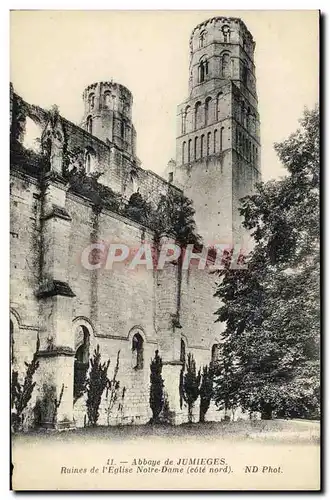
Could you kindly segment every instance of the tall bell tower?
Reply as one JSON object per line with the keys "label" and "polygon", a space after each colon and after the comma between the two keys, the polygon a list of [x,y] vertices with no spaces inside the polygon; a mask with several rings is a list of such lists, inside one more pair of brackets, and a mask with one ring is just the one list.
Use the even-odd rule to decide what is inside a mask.
{"label": "tall bell tower", "polygon": [[216,17],[199,24],[193,31],[190,39],[189,98],[178,106],[177,119],[176,167],[173,173],[173,183],[184,189],[185,195],[193,200],[196,213],[195,217],[199,233],[207,243],[242,243],[245,238],[238,211],[239,199],[252,192],[255,184],[260,180],[260,144],[259,119],[254,58],[255,41],[243,22],[237,18]]}

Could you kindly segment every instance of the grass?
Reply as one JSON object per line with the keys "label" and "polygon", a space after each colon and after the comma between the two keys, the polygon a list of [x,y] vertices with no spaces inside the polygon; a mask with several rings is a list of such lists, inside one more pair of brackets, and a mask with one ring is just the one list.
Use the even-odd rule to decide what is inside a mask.
{"label": "grass", "polygon": [[31,441],[43,441],[49,438],[51,433],[51,439],[62,441],[86,441],[90,440],[130,442],[147,439],[182,440],[224,440],[228,439],[238,441],[252,440],[257,441],[268,441],[280,443],[319,443],[320,435],[320,425],[318,421],[296,420],[278,420],[266,421],[260,420],[258,421],[214,422],[187,424],[176,426],[154,425],[108,427],[82,428],[64,432],[40,430],[12,436],[14,441],[18,442],[22,439],[26,442]]}

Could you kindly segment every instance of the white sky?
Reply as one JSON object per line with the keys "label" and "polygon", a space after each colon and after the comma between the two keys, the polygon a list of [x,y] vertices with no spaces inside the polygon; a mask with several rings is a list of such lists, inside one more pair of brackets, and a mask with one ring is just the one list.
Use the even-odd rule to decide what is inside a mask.
{"label": "white sky", "polygon": [[47,108],[55,103],[59,106],[61,114],[73,122],[79,123],[83,113],[82,94],[84,87],[95,81],[112,79],[127,86],[134,93],[133,119],[137,132],[137,152],[143,167],[161,174],[171,156],[175,159],[176,116],[176,106],[188,96],[189,37],[195,25],[211,17],[219,15],[241,17],[251,32],[256,42],[255,59],[261,123],[262,171],[264,181],[284,173],[273,149],[273,143],[284,139],[297,128],[304,106],[313,107],[318,100],[318,11],[201,11],[15,11],[11,13],[11,80],[16,91],[29,102]]}

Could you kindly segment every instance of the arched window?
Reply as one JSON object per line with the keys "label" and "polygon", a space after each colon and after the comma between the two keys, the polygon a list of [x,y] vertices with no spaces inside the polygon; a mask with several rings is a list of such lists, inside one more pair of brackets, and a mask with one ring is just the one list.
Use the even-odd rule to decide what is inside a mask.
{"label": "arched window", "polygon": [[216,114],[216,120],[219,121],[220,115],[221,100],[223,95],[222,91],[221,93],[220,91],[219,94],[217,96]]}
{"label": "arched window", "polygon": [[87,174],[90,174],[91,172],[91,155],[88,151],[85,156],[85,170]]}
{"label": "arched window", "polygon": [[82,341],[81,345],[77,348],[75,355],[75,361],[77,361],[81,363],[88,363],[89,361],[89,338],[90,340],[89,332],[86,326],[82,325],[81,326],[77,327],[81,329],[82,337]]}
{"label": "arched window", "polygon": [[217,141],[218,131],[216,128],[214,131],[214,153],[218,152],[217,151]]}
{"label": "arched window", "polygon": [[208,74],[208,62],[205,56],[203,56],[200,60],[198,67],[198,82],[200,83],[204,82]]}
{"label": "arched window", "polygon": [[223,78],[230,78],[231,74],[230,57],[229,53],[224,53],[222,56],[222,74]]}
{"label": "arched window", "polygon": [[104,103],[105,107],[110,108],[111,108],[111,93],[108,91],[107,90],[104,94]]}
{"label": "arched window", "polygon": [[180,362],[184,364],[185,364],[186,354],[186,348],[185,343],[183,339],[181,339],[180,346]]}
{"label": "arched window", "polygon": [[94,109],[95,103],[95,95],[92,93],[90,93],[88,98],[89,108],[90,111]]}
{"label": "arched window", "polygon": [[204,133],[201,137],[201,158],[203,158],[204,154],[204,140],[205,138]]}
{"label": "arched window", "polygon": [[120,126],[120,135],[123,141],[124,139],[125,141],[125,137],[126,133],[125,135],[126,130],[124,129],[126,129],[125,122],[122,120],[121,119]]}
{"label": "arched window", "polygon": [[211,155],[210,154],[211,140],[211,132],[208,132],[207,137],[207,156]]}
{"label": "arched window", "polygon": [[182,147],[182,164],[186,163],[185,162],[186,156],[186,141],[184,141]]}
{"label": "arched window", "polygon": [[142,336],[138,333],[137,333],[133,336],[132,343],[133,367],[134,369],[139,370],[143,368],[143,344],[144,342]]}
{"label": "arched window", "polygon": [[244,126],[246,126],[246,111],[244,101],[242,101],[241,104],[241,121]]}
{"label": "arched window", "polygon": [[216,362],[219,361],[220,355],[220,346],[219,344],[215,344],[212,346],[211,355],[211,360],[212,362]]}
{"label": "arched window", "polygon": [[89,355],[90,337],[89,332],[86,326],[82,325],[77,327],[78,332],[78,336],[80,340],[80,344],[76,350],[75,354],[74,365],[74,386],[73,390],[74,400],[76,400],[83,395],[85,383],[86,376],[89,365]]}
{"label": "arched window", "polygon": [[223,35],[223,39],[224,43],[226,43],[230,42],[230,27],[227,25],[223,25],[221,29]]}
{"label": "arched window", "polygon": [[131,170],[129,179],[130,181],[130,185],[131,189],[133,192],[134,193],[138,192],[138,178],[137,173],[133,170]]}
{"label": "arched window", "polygon": [[200,34],[199,39],[199,48],[201,48],[205,46],[207,33],[206,31],[202,31]]}
{"label": "arched window", "polygon": [[250,132],[251,130],[251,109],[249,106],[247,109],[247,128]]}
{"label": "arched window", "polygon": [[196,129],[201,125],[201,121],[200,117],[201,113],[201,103],[199,100],[195,105],[195,129]]}
{"label": "arched window", "polygon": [[188,144],[188,163],[190,163],[191,159],[191,153],[192,141],[193,140],[189,139]]}
{"label": "arched window", "polygon": [[87,130],[91,135],[93,132],[93,121],[91,116],[88,116],[86,122],[86,126]]}
{"label": "arched window", "polygon": [[223,149],[223,133],[224,127],[221,127],[220,132],[220,153]]}
{"label": "arched window", "polygon": [[245,86],[247,86],[248,74],[248,69],[246,63],[243,63],[242,68],[242,81]]}
{"label": "arched window", "polygon": [[190,132],[190,110],[191,110],[190,106],[187,106],[184,111],[183,113],[182,120],[182,132],[183,134],[188,132],[189,130]]}
{"label": "arched window", "polygon": [[86,174],[90,174],[94,172],[95,168],[95,156],[94,152],[89,149],[90,150],[86,150],[85,154],[84,161],[85,170]]}
{"label": "arched window", "polygon": [[194,142],[194,159],[196,160],[198,156],[198,152],[197,154],[198,148],[198,137],[195,137]]}
{"label": "arched window", "polygon": [[210,123],[211,105],[212,98],[210,97],[208,97],[205,102],[205,125],[208,125]]}

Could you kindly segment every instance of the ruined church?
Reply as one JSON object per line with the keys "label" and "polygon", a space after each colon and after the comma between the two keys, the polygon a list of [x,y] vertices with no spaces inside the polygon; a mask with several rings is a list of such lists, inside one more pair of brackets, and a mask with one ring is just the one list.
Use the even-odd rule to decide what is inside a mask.
{"label": "ruined church", "polygon": [[[142,266],[135,272],[124,266],[112,269],[86,269],[81,262],[81,253],[94,242],[119,242],[136,249],[143,241],[153,241],[153,228],[127,209],[135,193],[155,211],[162,197],[183,195],[192,201],[195,212],[196,230],[205,245],[244,243],[246,236],[241,225],[238,209],[240,198],[251,193],[260,176],[260,135],[254,59],[255,41],[243,21],[237,18],[214,17],[193,28],[189,42],[190,56],[188,82],[188,97],[177,108],[176,160],[169,160],[162,177],[151,171],[144,170],[136,154],[137,135],[132,119],[133,96],[125,86],[114,80],[92,83],[84,91],[82,97],[82,120],[79,126],[61,116],[56,107],[46,110],[28,103],[10,87],[11,166],[10,173],[10,231],[11,245],[10,330],[12,367],[24,378],[25,362],[31,362],[39,337],[38,366],[35,376],[36,385],[31,399],[26,422],[33,421],[38,406],[38,425],[43,427],[72,428],[86,426],[86,395],[77,393],[76,382],[98,345],[102,361],[110,360],[108,375],[111,380],[117,364],[119,391],[110,413],[111,400],[105,390],[100,409],[99,425],[143,424],[149,421],[150,362],[158,349],[163,362],[163,377],[171,422],[176,425],[187,421],[187,407],[180,400],[180,374],[187,355],[192,353],[199,368],[216,359],[224,325],[215,322],[219,302],[215,297],[216,275],[194,267],[180,271],[178,266],[170,262],[161,270],[151,270]],[[223,415],[212,405],[206,416],[206,420],[219,420]],[[56,413],[50,402],[52,398],[57,400]]]}

